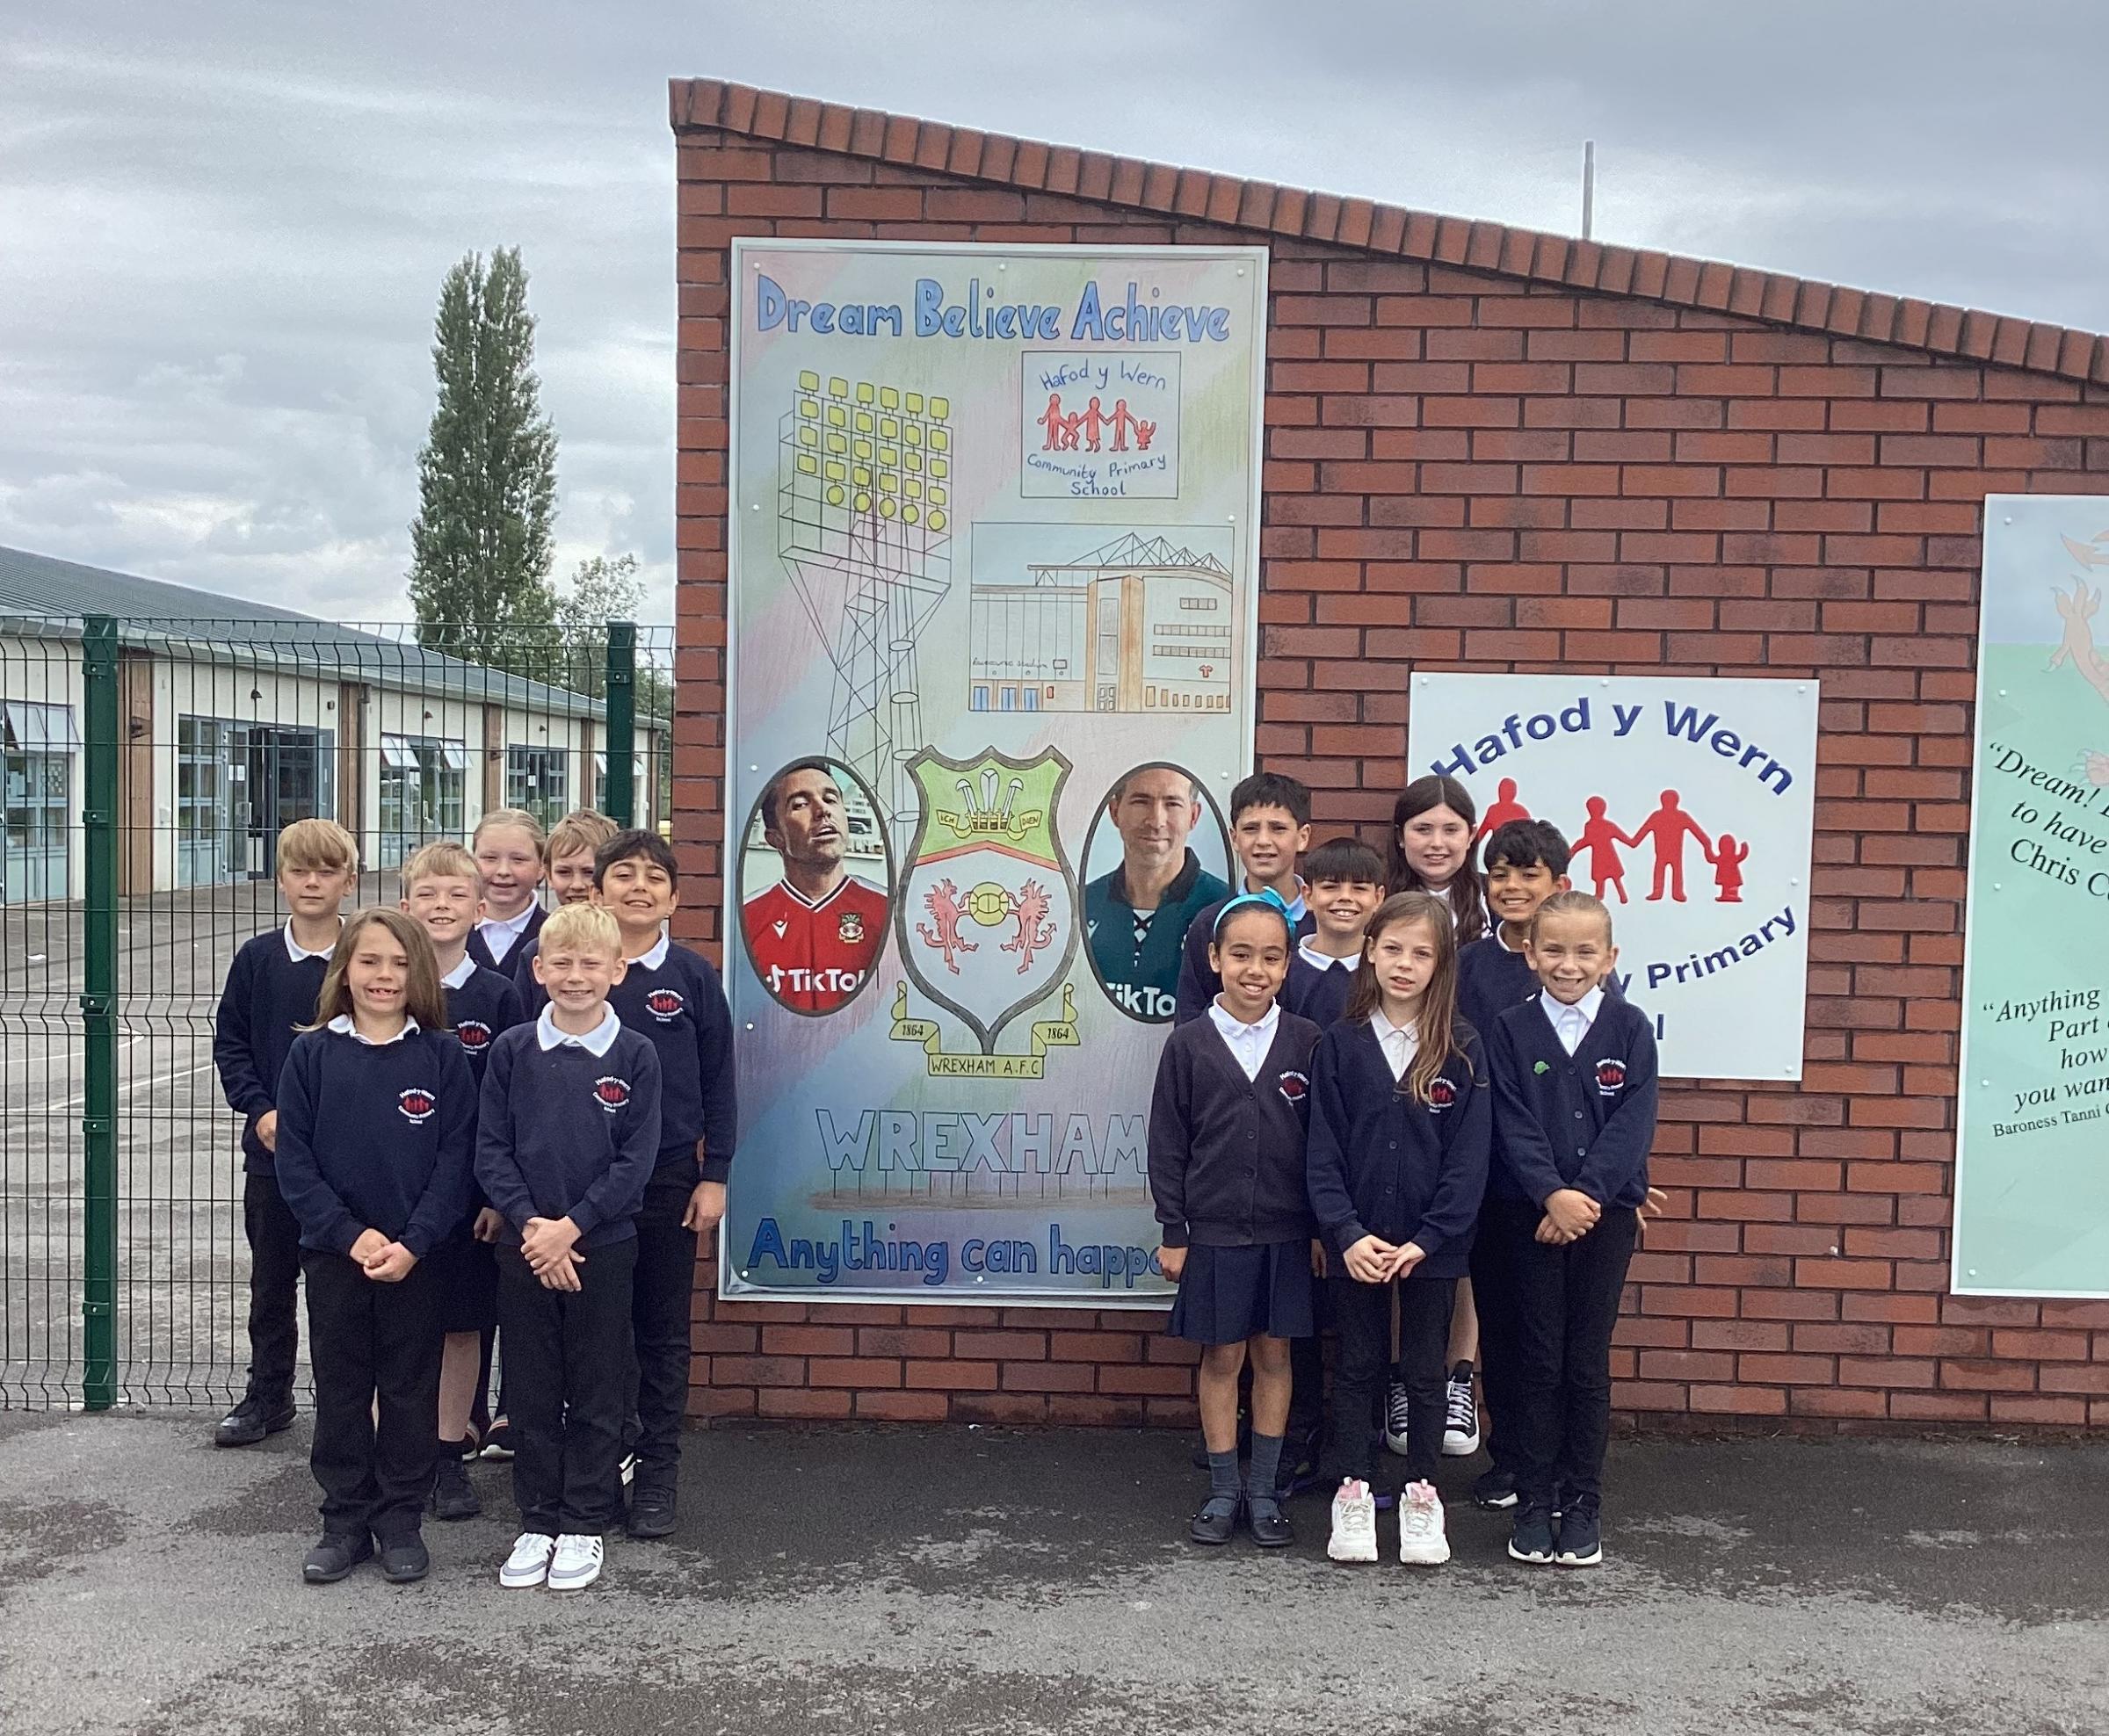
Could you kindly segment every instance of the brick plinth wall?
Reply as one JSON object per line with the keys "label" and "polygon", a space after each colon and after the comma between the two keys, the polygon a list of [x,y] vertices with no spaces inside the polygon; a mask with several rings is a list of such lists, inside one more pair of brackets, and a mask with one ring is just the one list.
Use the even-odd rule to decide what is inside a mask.
{"label": "brick plinth wall", "polygon": [[[1381,844],[1403,763],[1411,669],[1815,676],[1823,681],[1805,1074],[1798,1086],[1675,1081],[1665,1086],[1653,1174],[1672,1201],[1635,1260],[1613,1362],[1623,1412],[1801,1427],[2109,1424],[2109,1303],[1971,1299],[1946,1296],[1982,498],[1989,492],[2109,492],[2109,345],[2083,334],[1125,162],[698,81],[673,86],[679,208],[678,702],[674,826],[685,872],[682,937],[717,951],[722,897],[728,243],[737,235],[1128,244],[1261,242],[1271,249],[1257,755],[1314,787],[1317,835],[1350,828]],[[719,1305],[704,1284],[697,1299],[697,1414],[964,1421],[1183,1422],[1192,1419],[1192,1350],[1161,1335],[1162,1317],[1011,1308]]]}

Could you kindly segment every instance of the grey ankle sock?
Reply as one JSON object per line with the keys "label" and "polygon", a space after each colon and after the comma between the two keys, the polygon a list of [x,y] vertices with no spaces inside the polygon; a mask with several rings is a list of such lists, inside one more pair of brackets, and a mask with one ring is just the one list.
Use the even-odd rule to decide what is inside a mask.
{"label": "grey ankle sock", "polygon": [[1262,1507],[1276,1508],[1279,1464],[1285,1438],[1280,1436],[1265,1436],[1255,1430],[1250,1438],[1250,1459],[1246,1487],[1246,1499],[1257,1510]]}
{"label": "grey ankle sock", "polygon": [[1238,1457],[1235,1449],[1226,1452],[1209,1451],[1210,1505],[1220,1500],[1227,1500],[1234,1508],[1241,1495]]}

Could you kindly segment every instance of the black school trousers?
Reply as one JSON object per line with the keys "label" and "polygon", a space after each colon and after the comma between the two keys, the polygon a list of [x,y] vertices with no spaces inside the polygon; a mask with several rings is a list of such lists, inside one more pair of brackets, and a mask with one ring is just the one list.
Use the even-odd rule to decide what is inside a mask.
{"label": "black school trousers", "polygon": [[308,1250],[303,1255],[315,1411],[310,1465],[323,1494],[321,1509],[325,1533],[359,1536],[370,1533],[385,1543],[417,1533],[433,1482],[438,1447],[435,1422],[443,1341],[440,1304],[434,1272],[421,1262],[400,1283],[373,1281],[350,1256]]}
{"label": "black school trousers", "polygon": [[638,1241],[629,1238],[583,1250],[577,1292],[545,1288],[516,1244],[498,1248],[498,1313],[506,1360],[506,1395],[514,1449],[513,1485],[524,1530],[548,1535],[601,1535],[619,1523],[622,1509],[620,1471],[630,1340],[633,1276],[637,1263]]}
{"label": "black school trousers", "polygon": [[1518,1385],[1521,1360],[1517,1264],[1522,1249],[1530,1244],[1543,1211],[1527,1200],[1489,1197],[1483,1204],[1470,1260],[1470,1270],[1480,1326],[1480,1374],[1484,1393],[1482,1417],[1488,1450],[1495,1469],[1516,1475],[1519,1468],[1521,1425]]}
{"label": "black school trousers", "polygon": [[1556,1489],[1567,1503],[1600,1499],[1601,1472],[1609,1434],[1611,1406],[1610,1349],[1639,1224],[1631,1208],[1605,1207],[1596,1226],[1575,1242],[1553,1247],[1537,1242],[1533,1232],[1509,1231],[1515,1265],[1519,1356],[1516,1383],[1521,1420],[1518,1494],[1523,1507],[1551,1508]]}
{"label": "black school trousers", "polygon": [[1368,1285],[1344,1276],[1327,1280],[1337,1337],[1330,1449],[1339,1476],[1370,1480],[1374,1457],[1373,1414],[1394,1371],[1391,1353],[1392,1296],[1397,1295],[1399,1348],[1395,1373],[1406,1389],[1409,1409],[1409,1448],[1406,1469],[1408,1481],[1432,1480],[1439,1463],[1446,1414],[1448,1336],[1456,1287],[1454,1277],[1411,1277],[1402,1281]]}
{"label": "black school trousers", "polygon": [[695,1183],[662,1171],[648,1184],[637,1218],[636,1262],[632,1306],[634,1356],[629,1409],[634,1419],[633,1446],[641,1475],[648,1481],[673,1477],[679,1459],[681,1429],[687,1406],[691,1354],[692,1310],[699,1237],[682,1224]]}
{"label": "black school trousers", "polygon": [[243,1201],[243,1227],[250,1252],[250,1296],[247,1325],[250,1352],[247,1380],[247,1395],[270,1402],[291,1401],[298,1349],[297,1286],[304,1262],[298,1224],[284,1200],[274,1173],[247,1173],[244,1177]]}

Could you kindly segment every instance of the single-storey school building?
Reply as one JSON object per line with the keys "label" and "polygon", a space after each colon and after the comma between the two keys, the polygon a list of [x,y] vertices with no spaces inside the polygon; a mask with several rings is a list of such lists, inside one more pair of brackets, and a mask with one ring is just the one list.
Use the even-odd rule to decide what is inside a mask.
{"label": "single-storey school building", "polygon": [[[0,548],[0,760],[6,796],[1,901],[62,901],[83,897],[82,618],[116,616],[120,649],[120,892],[166,893],[272,878],[275,835],[294,819],[334,817],[358,838],[366,867],[392,868],[426,840],[465,837],[487,808],[522,807],[550,822],[575,807],[596,804],[606,773],[602,702],[586,693],[489,669],[384,632],[362,631],[276,607],[14,549]],[[639,719],[634,770],[638,812],[656,814],[651,785],[661,762],[653,731]]]}
{"label": "single-storey school building", "polygon": [[[1670,1082],[1653,1168],[1672,1204],[1636,1259],[1615,1355],[1618,1405],[1656,1425],[1842,1428],[2109,1424],[2109,1302],[1961,1298],[1946,1293],[1982,510],[1988,493],[2109,494],[2109,338],[1985,313],[1017,139],[705,79],[678,79],[670,90],[678,164],[679,645],[673,828],[686,866],[680,932],[714,951],[723,899],[729,246],[736,237],[820,237],[968,242],[1265,246],[1269,254],[1257,760],[1315,788],[1317,835],[1350,828],[1381,843],[1404,765],[1411,671],[1814,676],[1822,684],[1804,1074],[1796,1084]],[[694,1405],[699,1414],[1002,1422],[1183,1422],[1192,1417],[1191,1354],[1144,1316],[1040,1309],[721,1303],[699,1298]]]}

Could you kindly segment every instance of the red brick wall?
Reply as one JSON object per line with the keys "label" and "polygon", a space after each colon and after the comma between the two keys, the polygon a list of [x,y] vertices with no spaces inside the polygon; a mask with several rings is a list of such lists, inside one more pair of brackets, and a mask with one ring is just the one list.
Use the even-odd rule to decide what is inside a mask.
{"label": "red brick wall", "polygon": [[[675,827],[688,879],[685,937],[714,944],[721,901],[728,242],[736,235],[1126,243],[1259,242],[1272,244],[1258,755],[1313,786],[1318,828],[1352,826],[1377,843],[1403,778],[1409,669],[1636,671],[1819,676],[1823,684],[1805,1077],[1799,1086],[1685,1083],[1665,1090],[1653,1174],[1672,1201],[1636,1260],[1613,1360],[1624,1409],[1800,1424],[2109,1424],[2109,1304],[1958,1299],[1946,1291],[1981,500],[1987,492],[2109,492],[2109,389],[1647,301],[1543,286],[692,128],[679,134],[679,694]],[[699,1414],[968,1421],[1182,1421],[1191,1418],[1191,1353],[1158,1333],[1159,1317],[1026,1309],[721,1305],[699,1288],[695,1403]]]}

